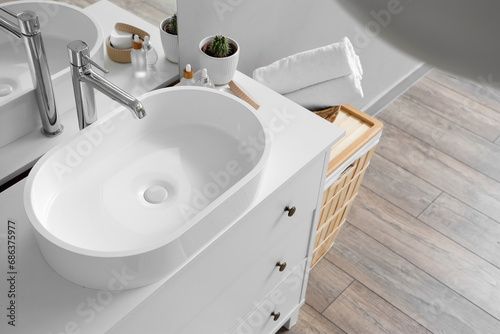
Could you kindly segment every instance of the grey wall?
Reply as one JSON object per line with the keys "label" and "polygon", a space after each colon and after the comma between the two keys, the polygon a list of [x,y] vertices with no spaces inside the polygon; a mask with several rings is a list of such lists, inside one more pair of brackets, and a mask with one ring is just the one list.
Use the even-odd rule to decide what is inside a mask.
{"label": "grey wall", "polygon": [[237,69],[250,76],[255,68],[267,65],[274,61],[286,56],[339,41],[344,36],[348,36],[360,58],[364,69],[363,86],[365,98],[349,102],[354,106],[373,114],[379,110],[368,110],[372,107],[379,109],[383,106],[380,101],[391,101],[395,92],[401,93],[406,88],[400,86],[410,84],[424,72],[423,63],[404,54],[378,37],[377,28],[384,29],[375,19],[364,22],[358,21],[339,4],[339,0],[219,0],[178,0],[180,64],[183,68],[188,63],[193,65],[195,70],[199,70],[198,55],[198,44],[202,38],[215,34],[225,34],[237,40],[241,47],[240,62]]}

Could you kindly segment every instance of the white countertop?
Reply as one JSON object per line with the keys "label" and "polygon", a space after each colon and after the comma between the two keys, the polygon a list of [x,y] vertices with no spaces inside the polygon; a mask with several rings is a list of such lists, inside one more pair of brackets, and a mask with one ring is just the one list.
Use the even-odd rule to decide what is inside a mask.
{"label": "white countertop", "polygon": [[[17,237],[17,257],[16,261],[17,281],[17,317],[16,328],[7,324],[8,318],[3,313],[0,321],[0,332],[7,334],[20,333],[24,334],[37,333],[64,333],[65,327],[82,329],[81,333],[98,334],[105,333],[120,320],[131,315],[131,311],[169,279],[167,278],[146,287],[125,291],[112,295],[112,301],[99,312],[94,312],[95,317],[90,320],[88,301],[105,293],[85,288],[67,281],[51,270],[45,262],[38,248],[22,203],[24,180],[0,194],[0,308],[2,313],[6,312],[7,294],[7,245],[6,240],[8,219],[16,221]],[[309,162],[327,149],[344,135],[344,131],[244,75],[238,72],[234,79],[240,84],[257,100],[261,107],[258,111],[273,136],[272,148],[261,178],[259,190],[253,203],[245,212],[250,211],[300,170]]]}
{"label": "white countertop", "polygon": [[[104,77],[134,96],[138,96],[153,89],[166,86],[178,80],[179,66],[168,61],[165,57],[160,38],[159,28],[139,18],[106,0],[100,1],[83,9],[100,23],[104,35],[107,39],[116,22],[128,23],[151,34],[151,42],[158,53],[158,61],[155,67],[155,72],[143,79],[134,79],[131,64],[121,64],[108,59],[104,46],[104,66],[109,70],[109,74],[103,74]],[[78,123],[75,109],[61,111],[61,122],[65,129],[62,134],[54,138],[48,138],[42,135],[39,128],[0,149],[0,185],[6,181],[32,167],[39,157],[55,146],[67,140],[70,136],[78,131]],[[96,92],[96,104],[98,113],[101,117],[116,108],[118,104],[99,92]],[[74,100],[73,95],[66,98]]]}

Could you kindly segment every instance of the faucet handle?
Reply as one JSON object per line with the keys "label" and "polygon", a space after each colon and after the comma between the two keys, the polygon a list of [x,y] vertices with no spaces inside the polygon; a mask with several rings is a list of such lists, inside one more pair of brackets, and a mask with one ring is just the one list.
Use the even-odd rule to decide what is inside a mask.
{"label": "faucet handle", "polygon": [[87,44],[83,41],[79,40],[76,40],[69,43],[67,47],[68,51],[69,58],[71,65],[79,67],[83,67],[86,65],[90,64],[94,66],[104,73],[109,73],[109,71],[100,65],[93,61],[90,57],[89,48]]}
{"label": "faucet handle", "polygon": [[92,60],[89,56],[85,55],[83,55],[83,59],[84,59],[89,63],[97,68],[104,73],[109,73],[109,70],[108,70],[102,66]]}

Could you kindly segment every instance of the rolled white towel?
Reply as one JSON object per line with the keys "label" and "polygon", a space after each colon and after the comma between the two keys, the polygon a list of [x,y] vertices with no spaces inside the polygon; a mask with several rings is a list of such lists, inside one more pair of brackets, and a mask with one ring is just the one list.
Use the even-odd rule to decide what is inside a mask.
{"label": "rolled white towel", "polygon": [[357,66],[359,75],[361,78],[363,75],[363,69],[361,65],[361,62],[359,56],[354,53],[354,49],[353,52],[353,53],[355,57],[355,62]]}
{"label": "rolled white towel", "polygon": [[313,110],[317,110],[326,108],[337,105],[348,103],[353,99],[363,97],[363,92],[360,78],[352,74],[339,78],[338,78],[307,87],[284,95],[286,97],[308,109]]}
{"label": "rolled white towel", "polygon": [[253,73],[253,78],[279,93],[284,94],[298,90],[302,88],[352,74],[353,76],[362,78],[362,69],[359,57],[355,54],[353,46],[347,37],[344,37],[341,42],[296,54],[279,60],[267,66],[256,69]]}

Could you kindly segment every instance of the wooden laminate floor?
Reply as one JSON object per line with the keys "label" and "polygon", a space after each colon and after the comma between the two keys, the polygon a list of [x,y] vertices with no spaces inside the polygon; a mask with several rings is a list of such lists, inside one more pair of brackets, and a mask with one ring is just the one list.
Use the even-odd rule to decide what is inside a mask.
{"label": "wooden laminate floor", "polygon": [[347,221],[334,246],[312,271],[306,298],[306,305],[302,308],[298,324],[290,332],[283,329],[279,333],[453,333],[500,334],[500,92],[442,72],[434,70],[376,116],[384,122],[384,132]]}
{"label": "wooden laminate floor", "polygon": [[[465,333],[500,334],[500,93],[439,71],[433,71],[377,116],[385,124],[383,136],[369,167],[359,194],[348,217],[348,221],[327,256],[321,260],[311,273],[306,301],[297,324],[290,332],[283,329],[279,333],[301,334],[346,333],[447,333],[454,334]],[[175,11],[175,0],[110,0],[156,26],[161,20]],[[85,8],[98,0],[63,0]]]}

